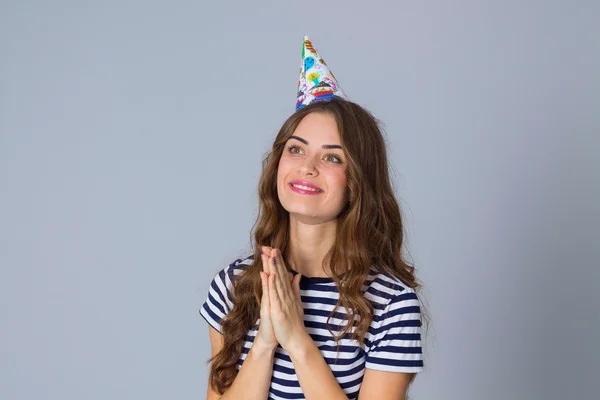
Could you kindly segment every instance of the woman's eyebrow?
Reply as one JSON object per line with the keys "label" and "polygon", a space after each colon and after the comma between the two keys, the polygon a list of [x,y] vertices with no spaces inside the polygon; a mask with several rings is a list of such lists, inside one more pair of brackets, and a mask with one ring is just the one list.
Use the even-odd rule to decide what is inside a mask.
{"label": "woman's eyebrow", "polygon": [[[321,146],[321,147],[325,149],[332,149],[337,148],[342,149],[342,146],[338,145],[329,144],[325,144]],[[306,140],[300,137],[296,136],[290,136],[290,139],[295,139],[305,144],[305,145],[309,145],[309,142]]]}

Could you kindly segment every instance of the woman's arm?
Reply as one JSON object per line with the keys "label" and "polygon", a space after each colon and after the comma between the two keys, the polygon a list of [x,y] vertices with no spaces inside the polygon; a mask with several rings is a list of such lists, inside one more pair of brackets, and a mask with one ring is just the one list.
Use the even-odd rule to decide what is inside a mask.
{"label": "woman's arm", "polygon": [[306,400],[317,400],[321,399],[336,400],[346,400],[348,398],[340,386],[316,345],[307,334],[307,337],[300,345],[288,352]]}
{"label": "woman's arm", "polygon": [[[267,399],[268,395],[273,367],[275,349],[261,345],[259,338],[256,338],[254,343],[242,365],[230,388],[220,397],[210,386],[209,381],[208,389],[207,400],[226,400],[236,399],[246,400]],[[219,352],[222,347],[222,334],[217,331],[213,327],[209,326],[212,349],[213,356]]]}

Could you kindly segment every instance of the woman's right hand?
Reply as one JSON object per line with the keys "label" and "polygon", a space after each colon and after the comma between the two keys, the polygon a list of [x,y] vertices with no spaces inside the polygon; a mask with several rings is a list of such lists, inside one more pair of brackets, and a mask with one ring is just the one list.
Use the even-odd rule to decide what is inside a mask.
{"label": "woman's right hand", "polygon": [[[272,324],[270,313],[270,308],[268,282],[269,276],[275,272],[273,266],[268,262],[270,257],[263,253],[261,254],[263,269],[260,273],[262,285],[262,295],[260,313],[260,322],[258,331],[254,342],[270,350],[276,349],[279,344],[276,338]],[[293,275],[290,271],[288,274],[291,281]]]}

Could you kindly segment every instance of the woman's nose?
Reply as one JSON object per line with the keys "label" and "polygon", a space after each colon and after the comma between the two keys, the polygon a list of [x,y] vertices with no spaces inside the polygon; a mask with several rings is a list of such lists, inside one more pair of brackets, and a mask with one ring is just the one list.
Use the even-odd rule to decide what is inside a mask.
{"label": "woman's nose", "polygon": [[310,173],[315,174],[316,174],[315,161],[312,159],[307,158],[303,163],[299,165],[298,171],[304,174]]}

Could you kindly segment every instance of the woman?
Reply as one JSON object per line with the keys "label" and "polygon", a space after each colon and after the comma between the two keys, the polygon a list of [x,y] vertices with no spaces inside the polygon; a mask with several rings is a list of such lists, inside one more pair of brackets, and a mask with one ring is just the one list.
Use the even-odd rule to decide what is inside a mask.
{"label": "woman", "polygon": [[[421,308],[416,292],[419,287],[412,267],[402,259],[403,228],[400,210],[390,183],[385,143],[375,118],[362,107],[346,99],[326,65],[305,36],[297,110],[282,126],[270,151],[263,161],[263,170],[259,185],[259,214],[253,229],[255,253],[233,262],[216,275],[200,313],[209,324],[212,350],[208,399],[391,399],[404,399],[416,372],[424,370],[421,343]],[[323,95],[326,80],[337,86]]]}

